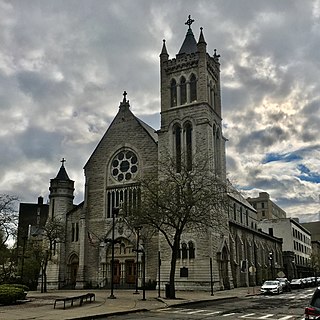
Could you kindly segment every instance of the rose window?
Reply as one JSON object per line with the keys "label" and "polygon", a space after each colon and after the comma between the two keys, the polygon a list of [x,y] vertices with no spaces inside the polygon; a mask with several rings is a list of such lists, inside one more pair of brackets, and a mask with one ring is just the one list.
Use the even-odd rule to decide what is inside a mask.
{"label": "rose window", "polygon": [[131,151],[127,150],[123,150],[116,155],[112,161],[111,168],[111,173],[112,175],[117,181],[122,182],[131,180],[134,177],[138,170],[138,160],[136,155]]}

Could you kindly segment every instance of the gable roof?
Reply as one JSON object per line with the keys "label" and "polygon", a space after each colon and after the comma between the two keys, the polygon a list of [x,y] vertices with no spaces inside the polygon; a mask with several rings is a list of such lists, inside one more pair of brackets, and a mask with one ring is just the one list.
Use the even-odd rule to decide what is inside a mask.
{"label": "gable roof", "polygon": [[135,116],[130,109],[129,100],[126,100],[126,92],[125,92],[123,101],[120,104],[118,112],[110,124],[107,130],[92,153],[85,165],[84,168],[86,168],[86,167],[97,150],[107,135],[110,129],[120,121],[122,121],[127,117],[135,120],[138,124],[147,134],[156,145],[158,141],[158,135],[156,132],[156,130]]}

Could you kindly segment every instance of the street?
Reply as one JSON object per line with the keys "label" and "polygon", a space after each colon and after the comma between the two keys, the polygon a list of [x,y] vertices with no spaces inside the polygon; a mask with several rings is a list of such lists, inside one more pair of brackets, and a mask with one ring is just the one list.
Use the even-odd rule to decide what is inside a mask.
{"label": "street", "polygon": [[304,309],[307,305],[314,291],[314,288],[308,289],[295,290],[289,293],[285,293],[278,295],[260,295],[234,299],[229,299],[206,302],[195,303],[187,305],[181,305],[176,307],[164,308],[148,312],[144,312],[115,316],[109,317],[105,319],[152,319],[154,320],[161,319],[246,319],[256,320],[256,319],[279,320],[304,320]]}

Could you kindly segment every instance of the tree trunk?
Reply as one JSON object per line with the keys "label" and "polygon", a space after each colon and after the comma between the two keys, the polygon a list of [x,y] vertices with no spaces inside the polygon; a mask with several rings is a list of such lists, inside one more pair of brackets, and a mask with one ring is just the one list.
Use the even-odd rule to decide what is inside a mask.
{"label": "tree trunk", "polygon": [[180,241],[180,237],[175,237],[172,250],[171,263],[170,275],[169,282],[169,287],[170,285],[169,292],[169,297],[167,298],[174,299],[176,298],[175,293],[175,272],[176,268],[177,256],[179,248]]}
{"label": "tree trunk", "polygon": [[47,278],[46,271],[48,263],[48,259],[46,258],[44,263],[43,272],[43,278],[44,286],[43,284],[44,290],[44,292],[47,292]]}
{"label": "tree trunk", "polygon": [[41,267],[41,293],[44,293],[44,273],[43,264]]}

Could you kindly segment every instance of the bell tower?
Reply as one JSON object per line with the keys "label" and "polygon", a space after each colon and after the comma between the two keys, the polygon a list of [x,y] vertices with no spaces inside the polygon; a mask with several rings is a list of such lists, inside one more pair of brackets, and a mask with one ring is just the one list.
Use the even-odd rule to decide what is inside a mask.
{"label": "bell tower", "polygon": [[185,23],[188,28],[185,38],[179,51],[174,58],[170,59],[167,50],[165,40],[160,55],[161,127],[159,131],[159,159],[168,153],[176,158],[178,172],[180,161],[186,161],[188,166],[192,166],[192,160],[196,155],[208,159],[209,170],[219,175],[222,179],[226,179],[225,156],[225,140],[222,134],[221,101],[220,88],[220,67],[219,56],[215,49],[212,57],[207,51],[207,44],[204,37],[203,28],[200,28],[200,36],[196,42],[191,26],[194,21],[190,15]]}

